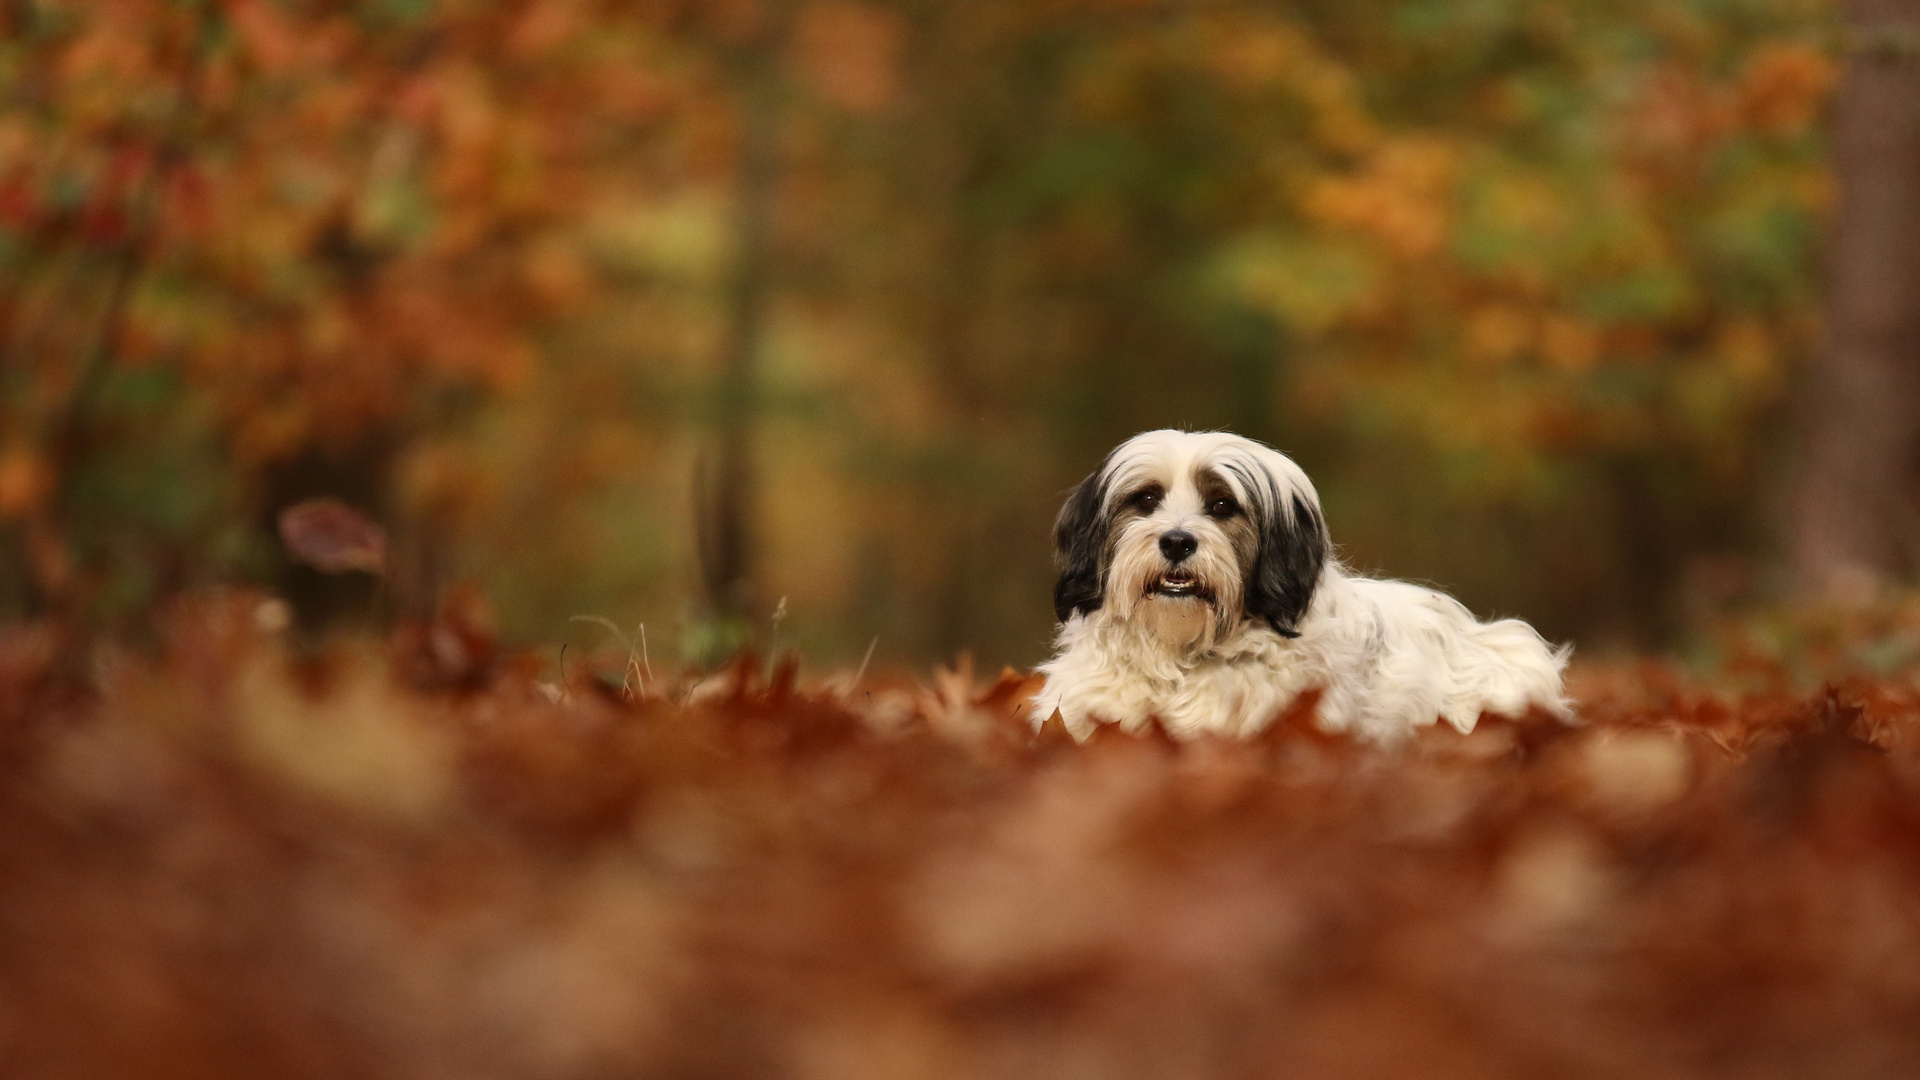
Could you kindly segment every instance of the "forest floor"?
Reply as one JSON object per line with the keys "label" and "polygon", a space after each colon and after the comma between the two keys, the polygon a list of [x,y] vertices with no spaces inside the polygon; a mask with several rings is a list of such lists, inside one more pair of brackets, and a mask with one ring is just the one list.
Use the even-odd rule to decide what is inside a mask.
{"label": "forest floor", "polygon": [[1692,671],[1654,661],[1576,667],[1581,724],[1486,719],[1469,737],[1438,728],[1392,751],[1354,746],[1291,714],[1253,742],[1032,735],[1018,714],[1029,682],[946,669],[919,681],[740,663],[713,677],[661,676],[618,656],[554,665],[499,649],[474,619],[405,628],[392,640],[290,656],[260,597],[225,596],[180,605],[148,647],[86,649],[43,625],[0,629],[0,1075],[28,1078],[1119,1077],[1913,1077],[1920,1072],[1920,625],[1911,607],[1848,623],[1731,630]]}

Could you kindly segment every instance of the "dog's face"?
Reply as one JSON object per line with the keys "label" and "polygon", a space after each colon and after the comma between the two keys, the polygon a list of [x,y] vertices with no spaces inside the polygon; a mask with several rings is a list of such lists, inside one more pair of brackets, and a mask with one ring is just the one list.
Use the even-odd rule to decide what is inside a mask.
{"label": "dog's face", "polygon": [[1139,623],[1152,634],[1180,647],[1206,648],[1246,619],[1264,619],[1276,632],[1293,637],[1325,565],[1329,549],[1317,497],[1305,474],[1289,459],[1264,445],[1231,434],[1166,431],[1145,432],[1121,445],[1071,494],[1056,523],[1056,543],[1061,569],[1055,592],[1055,613],[1063,622],[1077,612]]}

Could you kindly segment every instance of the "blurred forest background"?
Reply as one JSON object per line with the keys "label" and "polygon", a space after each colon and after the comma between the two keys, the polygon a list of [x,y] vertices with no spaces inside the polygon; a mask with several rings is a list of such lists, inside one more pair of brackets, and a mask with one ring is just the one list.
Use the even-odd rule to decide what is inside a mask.
{"label": "blurred forest background", "polygon": [[[1124,436],[1154,426],[1228,427],[1286,449],[1314,476],[1349,562],[1453,589],[1480,614],[1520,614],[1588,650],[1669,645],[1697,621],[1780,587],[1794,542],[1783,535],[1799,451],[1798,387],[1818,365],[1834,178],[1827,117],[1852,39],[1824,0],[630,0],[6,0],[0,27],[0,617],[51,613],[131,629],[158,598],[206,584],[255,581],[285,591],[309,624],[426,611],[456,581],[478,582],[510,637],[551,643],[585,636],[575,614],[649,625],[656,655],[712,656],[755,626],[821,660],[927,661],[968,647],[986,663],[1038,661],[1051,631],[1049,529],[1062,494]],[[393,537],[388,582],[291,566],[273,532],[282,508],[321,494],[369,509]]]}

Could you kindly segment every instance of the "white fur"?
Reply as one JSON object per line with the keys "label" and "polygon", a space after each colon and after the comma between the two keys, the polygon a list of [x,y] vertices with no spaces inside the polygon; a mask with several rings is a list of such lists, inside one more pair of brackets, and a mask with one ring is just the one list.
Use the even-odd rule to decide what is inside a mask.
{"label": "white fur", "polygon": [[[1229,466],[1256,466],[1285,501],[1296,495],[1318,515],[1318,499],[1308,478],[1289,458],[1259,443],[1226,433],[1159,431],[1139,435],[1115,451],[1096,478],[1109,489],[1101,520],[1119,531],[1107,535],[1110,556],[1102,560],[1103,602],[1093,613],[1075,612],[1058,629],[1056,656],[1039,668],[1046,678],[1031,711],[1036,726],[1058,711],[1072,735],[1083,739],[1104,721],[1138,732],[1154,717],[1174,736],[1248,735],[1263,729],[1304,691],[1321,689],[1316,719],[1322,728],[1375,741],[1394,741],[1441,719],[1464,734],[1485,714],[1519,715],[1533,706],[1564,717],[1569,709],[1560,677],[1570,649],[1550,647],[1531,626],[1516,619],[1480,623],[1456,600],[1420,585],[1356,576],[1340,565],[1330,549],[1305,612],[1289,637],[1244,609],[1246,550],[1236,550],[1226,524],[1208,515],[1196,477],[1212,468],[1243,501],[1254,497]],[[1183,565],[1213,590],[1213,601],[1153,594],[1152,582],[1169,567],[1157,548],[1159,536],[1176,528],[1193,534],[1200,546]],[[1150,515],[1120,515],[1118,506],[1142,483],[1161,485],[1164,500]]]}

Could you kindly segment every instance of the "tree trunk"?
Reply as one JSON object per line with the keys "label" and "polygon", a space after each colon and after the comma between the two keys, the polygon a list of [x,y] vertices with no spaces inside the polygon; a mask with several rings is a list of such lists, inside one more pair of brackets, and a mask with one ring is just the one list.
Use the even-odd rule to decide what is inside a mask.
{"label": "tree trunk", "polygon": [[755,474],[752,439],[758,365],[772,293],[771,220],[777,185],[781,92],[778,49],[785,33],[786,4],[771,4],[761,17],[766,21],[740,56],[741,134],[735,193],[733,263],[726,301],[726,331],[719,385],[719,405],[715,438],[694,477],[698,554],[709,615],[724,621],[750,616],[754,607],[753,532]]}
{"label": "tree trunk", "polygon": [[1792,496],[1788,554],[1796,585],[1809,598],[1859,603],[1914,567],[1920,546],[1920,500],[1916,500],[1916,466],[1920,464],[1920,0],[1851,0],[1848,13],[1852,48],[1835,105],[1832,135],[1839,194],[1830,252],[1826,337],[1805,398],[1803,460]]}

